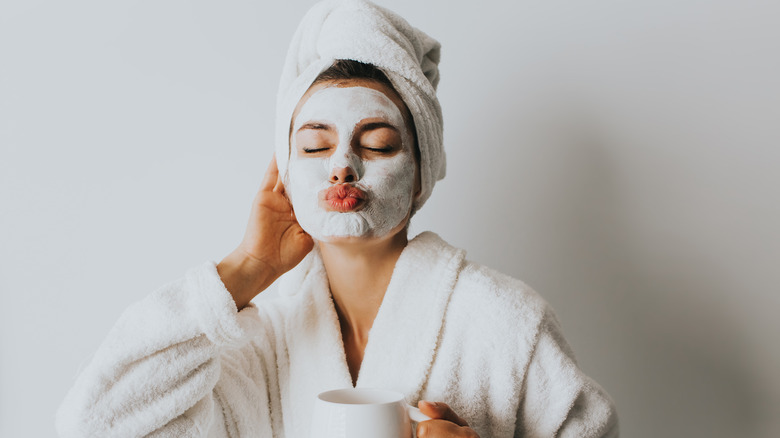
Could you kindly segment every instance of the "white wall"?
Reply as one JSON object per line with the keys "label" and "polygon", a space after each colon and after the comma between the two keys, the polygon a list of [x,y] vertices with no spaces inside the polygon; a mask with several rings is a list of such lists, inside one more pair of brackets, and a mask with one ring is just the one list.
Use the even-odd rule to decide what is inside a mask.
{"label": "white wall", "polygon": [[[471,258],[523,279],[554,304],[583,368],[614,395],[625,436],[780,437],[780,424],[772,418],[780,404],[778,263],[780,259],[780,124],[780,32],[777,2],[752,0],[570,1],[387,1],[380,1],[443,42],[441,93],[450,173],[414,221],[413,232],[430,229],[469,251]],[[221,259],[241,238],[250,202],[271,153],[274,96],[288,39],[310,1],[277,2],[272,10],[255,1],[56,1],[16,0],[0,5],[0,348],[0,436],[52,436],[54,411],[77,373],[125,307],[205,259]]]}

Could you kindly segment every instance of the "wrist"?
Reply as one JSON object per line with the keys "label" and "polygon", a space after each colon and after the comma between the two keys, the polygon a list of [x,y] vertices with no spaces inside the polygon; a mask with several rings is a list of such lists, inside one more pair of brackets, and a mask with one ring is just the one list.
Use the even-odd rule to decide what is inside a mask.
{"label": "wrist", "polygon": [[228,292],[232,295],[238,310],[248,305],[251,300],[274,282],[277,276],[269,266],[261,261],[248,255],[238,248],[217,264],[217,271]]}

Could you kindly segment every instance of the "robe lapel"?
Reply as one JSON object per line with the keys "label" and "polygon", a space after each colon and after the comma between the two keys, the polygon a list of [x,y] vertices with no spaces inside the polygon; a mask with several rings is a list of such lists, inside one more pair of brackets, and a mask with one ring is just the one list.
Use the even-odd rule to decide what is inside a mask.
{"label": "robe lapel", "polygon": [[308,436],[314,402],[317,394],[332,389],[350,387],[352,383],[347,364],[338,320],[329,290],[327,278],[318,251],[314,250],[298,269],[296,281],[280,285],[280,293],[292,297],[289,311],[290,315],[285,332],[289,361],[289,374],[282,384],[287,384],[289,397],[284,407],[285,417],[285,428],[287,436]]}
{"label": "robe lapel", "polygon": [[389,285],[370,333],[357,383],[357,387],[373,387],[397,390],[405,394],[408,402],[415,404],[420,398],[435,356],[447,306],[466,253],[449,245],[433,232],[424,232],[409,242],[397,262]]}

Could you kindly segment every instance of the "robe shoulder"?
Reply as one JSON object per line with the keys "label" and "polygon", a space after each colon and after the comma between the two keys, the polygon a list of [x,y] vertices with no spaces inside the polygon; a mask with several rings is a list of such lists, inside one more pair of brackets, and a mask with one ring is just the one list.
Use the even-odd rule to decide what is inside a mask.
{"label": "robe shoulder", "polygon": [[492,320],[505,324],[529,326],[538,326],[552,309],[546,300],[528,285],[522,281],[480,264],[471,261],[465,260],[453,292],[453,300],[457,298],[456,303],[477,307],[483,312],[489,312]]}
{"label": "robe shoulder", "polygon": [[465,260],[455,285],[448,310],[448,320],[469,321],[462,328],[471,332],[480,332],[479,339],[492,339],[491,343],[502,343],[505,351],[523,352],[519,357],[527,358],[545,324],[557,322],[554,312],[548,302],[529,286],[522,281],[475,262]]}

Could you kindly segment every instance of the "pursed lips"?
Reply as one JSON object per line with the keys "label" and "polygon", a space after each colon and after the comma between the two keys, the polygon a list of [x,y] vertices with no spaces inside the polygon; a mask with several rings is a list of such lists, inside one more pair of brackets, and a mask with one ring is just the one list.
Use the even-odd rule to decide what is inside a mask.
{"label": "pursed lips", "polygon": [[367,196],[365,192],[358,188],[347,184],[338,184],[325,189],[322,198],[328,210],[340,212],[349,212],[358,210],[365,202]]}

